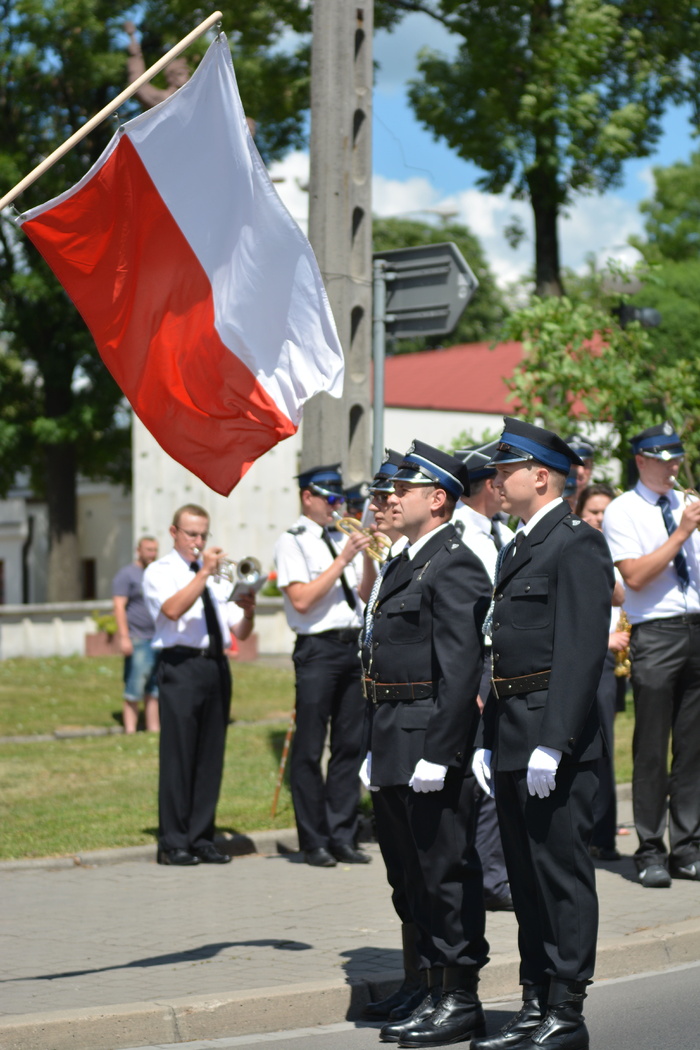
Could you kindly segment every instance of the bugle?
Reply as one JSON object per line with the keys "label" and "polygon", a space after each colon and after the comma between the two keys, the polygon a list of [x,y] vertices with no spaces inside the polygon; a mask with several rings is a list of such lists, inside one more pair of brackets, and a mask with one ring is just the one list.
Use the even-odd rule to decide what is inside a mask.
{"label": "bugle", "polygon": [[337,512],[333,512],[333,518],[338,529],[349,536],[356,532],[370,537],[370,543],[366,550],[368,555],[380,563],[385,561],[387,557],[392,544],[391,540],[386,536],[367,527],[363,527],[357,519],[350,517],[342,517]]}
{"label": "bugle", "polygon": [[[623,649],[615,652],[615,662],[614,673],[615,677],[629,677],[631,673],[631,665],[629,643]],[[629,633],[630,629],[630,624],[624,609],[621,609],[619,618],[616,627],[616,631]]]}

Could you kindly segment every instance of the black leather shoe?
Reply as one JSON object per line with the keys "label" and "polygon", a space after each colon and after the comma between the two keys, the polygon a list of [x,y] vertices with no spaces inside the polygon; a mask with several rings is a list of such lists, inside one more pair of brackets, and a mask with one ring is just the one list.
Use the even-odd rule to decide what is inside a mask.
{"label": "black leather shoe", "polygon": [[474,1036],[485,1036],[485,1021],[482,1007],[477,997],[472,993],[456,989],[444,992],[434,1011],[423,1021],[405,1028],[399,1038],[399,1047],[405,1048],[442,1046],[469,1040]]}
{"label": "black leather shoe", "polygon": [[543,1021],[546,1013],[547,986],[540,986],[529,985],[523,987],[523,1003],[519,1012],[511,1018],[501,1030],[493,1036],[482,1038],[472,1041],[470,1050],[520,1050],[523,1044],[539,1028]]}
{"label": "black leather shoe", "polygon": [[650,888],[667,888],[671,886],[671,876],[665,866],[660,863],[651,863],[638,872],[638,880],[641,885]]}
{"label": "black leather shoe", "polygon": [[380,1029],[380,1039],[384,1042],[399,1042],[405,1029],[410,1028],[431,1016],[435,1009],[440,998],[441,989],[439,987],[430,990],[410,1016],[406,1019],[400,1019],[391,1021]]}
{"label": "black leather shoe", "polygon": [[589,1050],[589,1034],[580,1012],[565,1003],[557,1006],[550,1006],[544,1020],[530,1038],[516,1045],[517,1050]]}
{"label": "black leather shoe", "polygon": [[335,858],[342,863],[359,864],[366,864],[371,862],[371,856],[360,849],[347,844],[332,847],[332,853]]}
{"label": "black leather shoe", "polygon": [[308,865],[327,868],[336,866],[337,862],[325,847],[320,847],[305,852],[305,860]]}
{"label": "black leather shoe", "polygon": [[672,860],[670,866],[670,873],[673,878],[678,879],[683,879],[696,881],[700,881],[700,862],[690,862],[684,865],[676,863]]}
{"label": "black leather shoe", "polygon": [[488,895],[484,895],[484,905],[486,910],[495,912],[500,911],[514,911],[514,904],[510,892],[502,896]]}
{"label": "black leather shoe", "polygon": [[232,856],[220,852],[213,844],[206,844],[193,851],[195,856],[203,863],[212,864],[227,864],[231,862]]}
{"label": "black leather shoe", "polygon": [[159,848],[157,852],[157,863],[162,865],[185,866],[192,866],[200,864],[199,858],[195,856],[187,850],[181,848],[166,850]]}

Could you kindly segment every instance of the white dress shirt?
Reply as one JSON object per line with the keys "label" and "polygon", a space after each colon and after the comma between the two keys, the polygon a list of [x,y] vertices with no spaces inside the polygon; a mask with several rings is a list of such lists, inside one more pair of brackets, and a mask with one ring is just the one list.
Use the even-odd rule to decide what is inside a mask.
{"label": "white dress shirt", "polygon": [[[294,608],[284,589],[293,582],[307,583],[313,581],[325,570],[330,567],[334,559],[323,538],[323,528],[302,514],[291,530],[282,534],[275,545],[274,558],[277,571],[277,585],[283,591],[285,611],[289,627],[298,634],[314,634],[333,629],[358,628],[362,625],[362,605],[357,594],[362,572],[362,555],[357,556],[344,570],[344,575],[356,598],[356,607],[353,611],[347,602],[340,578],[334,582],[329,591],[322,597],[304,614]],[[332,534],[331,541],[338,554],[343,547],[346,537],[336,540],[336,534]]]}
{"label": "white dress shirt", "polygon": [[[658,549],[669,537],[658,502],[659,496],[640,482],[634,488],[613,500],[606,509],[603,520],[603,530],[616,565],[627,559],[637,559]],[[690,584],[686,591],[682,591],[672,558],[659,575],[639,591],[626,587],[625,610],[631,625],[653,619],[669,618],[687,613],[700,613],[700,534],[696,530],[682,546],[688,565]],[[673,519],[679,524],[684,508],[683,497],[676,491],[671,489],[667,494]]]}
{"label": "white dress shirt", "polygon": [[500,522],[496,522],[460,501],[453,516],[453,523],[458,519],[464,526],[461,537],[462,541],[482,561],[491,581],[494,582],[495,571],[498,552],[492,534],[492,526],[496,528],[503,547],[512,539],[514,534],[510,528]]}
{"label": "white dress shirt", "polygon": [[[167,554],[149,565],[144,572],[143,589],[147,606],[156,625],[156,629],[152,644],[156,650],[181,645],[199,649],[208,649],[209,640],[202,597],[197,598],[193,605],[175,621],[171,620],[160,611],[165,601],[184,588],[194,578],[189,562],[174,549]],[[224,650],[229,648],[231,643],[230,628],[239,622],[244,614],[242,609],[227,600],[233,587],[227,580],[216,581],[210,576],[206,584],[219,620]]]}

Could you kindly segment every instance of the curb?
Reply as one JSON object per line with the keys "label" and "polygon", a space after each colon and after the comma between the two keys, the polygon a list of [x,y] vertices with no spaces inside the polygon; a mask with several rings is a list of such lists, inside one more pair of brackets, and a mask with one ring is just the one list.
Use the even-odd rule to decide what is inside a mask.
{"label": "curb", "polygon": [[[90,867],[141,860],[156,863],[156,843],[148,845],[81,852],[69,855],[0,861],[0,872],[40,869],[62,869],[80,866]],[[216,843],[221,851],[235,857],[253,854],[271,855],[298,851],[298,840],[296,828],[287,829],[253,832],[249,835],[239,834],[228,836],[217,836]]]}
{"label": "curb", "polygon": [[[125,1004],[79,1010],[46,1012],[0,1018],[0,1045],[6,1050],[74,1050],[78,1043],[83,1050],[119,1050],[123,1048],[239,1036],[336,1023],[343,1020],[357,1020],[365,1003],[388,994],[402,978],[402,973],[389,973],[376,980],[349,984],[343,981],[313,982],[265,988],[227,995]],[[700,959],[700,920],[695,919],[636,932],[621,942],[599,946],[597,980],[667,969]],[[482,997],[485,1001],[519,997],[518,959],[513,955],[488,964],[482,982]]]}

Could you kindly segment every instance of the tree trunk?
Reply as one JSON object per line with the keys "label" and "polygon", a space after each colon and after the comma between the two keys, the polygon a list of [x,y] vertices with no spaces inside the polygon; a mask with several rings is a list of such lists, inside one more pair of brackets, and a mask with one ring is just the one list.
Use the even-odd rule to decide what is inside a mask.
{"label": "tree trunk", "polygon": [[75,447],[65,444],[47,446],[45,454],[47,476],[46,488],[49,517],[49,554],[47,596],[49,602],[74,601],[82,599],[77,528],[77,476]]}
{"label": "tree trunk", "polygon": [[535,269],[536,293],[539,297],[564,295],[564,290],[561,278],[558,235],[559,189],[555,173],[536,168],[529,173],[527,178],[534,217],[535,235]]}

